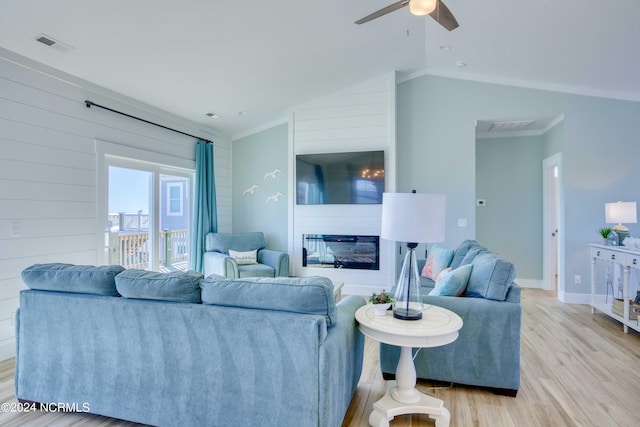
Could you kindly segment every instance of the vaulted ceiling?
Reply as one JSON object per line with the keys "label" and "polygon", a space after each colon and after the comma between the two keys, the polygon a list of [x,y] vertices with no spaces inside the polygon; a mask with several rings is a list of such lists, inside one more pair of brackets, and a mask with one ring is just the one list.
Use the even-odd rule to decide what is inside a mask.
{"label": "vaulted ceiling", "polygon": [[[445,0],[461,26],[449,33],[429,17],[412,16],[407,7],[360,26],[353,22],[394,0],[328,0],[316,1],[272,0],[220,1],[116,0],[97,2],[82,0],[0,0],[0,47],[198,123],[216,128],[230,136],[238,136],[285,119],[288,108],[394,70],[406,78],[423,73],[640,101],[640,2],[633,0],[613,0],[604,3],[593,0]],[[58,42],[57,50],[35,40],[42,34]],[[206,113],[215,113],[219,118],[209,118]]]}

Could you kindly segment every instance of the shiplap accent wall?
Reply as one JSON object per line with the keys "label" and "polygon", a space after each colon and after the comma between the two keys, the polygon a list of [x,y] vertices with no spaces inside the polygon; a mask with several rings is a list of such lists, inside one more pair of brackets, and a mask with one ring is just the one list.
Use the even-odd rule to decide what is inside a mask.
{"label": "shiplap accent wall", "polygon": [[396,139],[395,134],[396,88],[395,73],[390,74],[368,81],[293,109],[290,114],[289,156],[290,162],[289,187],[289,252],[292,257],[290,264],[292,273],[297,276],[321,275],[345,284],[344,293],[366,295],[374,290],[389,289],[395,279],[394,244],[384,240],[380,241],[380,271],[307,267],[302,267],[302,234],[318,234],[380,235],[381,205],[295,205],[295,154],[380,150],[385,150],[385,192],[395,192]]}
{"label": "shiplap accent wall", "polygon": [[195,139],[96,108],[87,109],[83,103],[85,99],[158,123],[215,141],[216,180],[220,231],[231,231],[231,160],[230,139],[215,132],[154,108],[27,60],[4,50],[0,50],[0,360],[12,357],[15,351],[14,314],[19,304],[18,292],[24,288],[20,275],[24,268],[35,263],[60,262],[79,264],[97,264],[100,226],[105,220],[97,217],[96,139],[186,160],[194,161]]}

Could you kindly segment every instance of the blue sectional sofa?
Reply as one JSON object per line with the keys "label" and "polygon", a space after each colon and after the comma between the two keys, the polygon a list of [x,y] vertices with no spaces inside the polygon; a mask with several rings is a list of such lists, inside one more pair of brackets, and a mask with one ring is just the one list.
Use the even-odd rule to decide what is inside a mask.
{"label": "blue sectional sofa", "polygon": [[[456,248],[450,266],[452,270],[471,263],[471,271],[465,293],[460,297],[427,295],[434,287],[434,281],[421,276],[421,293],[424,303],[444,307],[458,314],[464,323],[457,340],[447,346],[420,349],[414,360],[417,378],[487,388],[499,394],[516,396],[520,383],[520,344],[521,320],[520,287],[514,282],[515,270],[514,265],[472,240],[466,240]],[[400,348],[380,343],[380,367],[386,379],[393,378],[399,357]],[[418,266],[421,272],[425,262],[418,259]]]}
{"label": "blue sectional sofa", "polygon": [[355,310],[366,303],[359,297],[347,297],[335,304],[332,282],[325,278],[260,278],[231,280],[216,276],[205,278],[195,271],[163,274],[139,270],[124,270],[118,266],[77,266],[65,264],[41,264],[23,270],[23,280],[30,289],[22,291],[16,321],[17,350],[15,376],[15,396],[22,401],[63,404],[69,408],[150,425],[191,426],[340,426],[361,375],[364,340],[354,319]]}

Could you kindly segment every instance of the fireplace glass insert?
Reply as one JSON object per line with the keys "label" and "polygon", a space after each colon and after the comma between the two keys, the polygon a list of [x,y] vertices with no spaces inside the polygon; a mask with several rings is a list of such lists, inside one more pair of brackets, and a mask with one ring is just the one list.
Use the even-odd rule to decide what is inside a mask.
{"label": "fireplace glass insert", "polygon": [[303,256],[302,263],[304,267],[343,268],[356,269],[379,270],[379,236],[340,235],[318,234],[303,234]]}

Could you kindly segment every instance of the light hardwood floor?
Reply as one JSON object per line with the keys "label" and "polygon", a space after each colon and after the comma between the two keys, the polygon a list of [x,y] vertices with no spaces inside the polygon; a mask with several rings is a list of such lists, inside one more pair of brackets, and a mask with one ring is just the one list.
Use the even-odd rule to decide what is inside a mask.
{"label": "light hardwood floor", "polygon": [[[451,414],[451,427],[486,426],[550,427],[565,426],[638,426],[640,415],[640,335],[634,331],[624,335],[620,324],[602,314],[592,315],[589,306],[563,304],[557,301],[553,293],[523,288],[522,299],[523,314],[521,346],[521,388],[516,398],[498,396],[484,390],[458,386],[433,386],[427,382],[418,381],[418,389],[444,400]],[[377,342],[366,339],[364,367],[360,383],[344,420],[343,427],[368,426],[368,418],[373,403],[384,394],[386,386],[378,367]],[[0,413],[0,426],[133,426],[137,424],[85,414]],[[15,402],[13,391],[13,359],[0,363],[0,402]],[[402,415],[393,420],[390,426],[434,426],[434,422],[424,415]]]}

